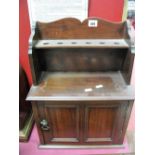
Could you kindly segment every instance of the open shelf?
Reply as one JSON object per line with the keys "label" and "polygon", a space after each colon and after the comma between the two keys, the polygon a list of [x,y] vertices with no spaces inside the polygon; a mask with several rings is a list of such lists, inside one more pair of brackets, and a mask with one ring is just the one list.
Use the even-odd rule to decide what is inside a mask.
{"label": "open shelf", "polygon": [[[95,18],[87,19],[82,22],[76,19],[72,18],[68,18],[66,19],[62,19],[58,21],[47,23],[37,22],[35,28],[32,32],[29,42],[29,55],[30,63],[32,70],[33,85],[38,85],[41,73],[44,71],[51,72],[95,72],[120,71],[129,85],[129,83],[131,76],[131,70],[134,58],[134,51],[132,46],[131,37],[131,31],[127,22],[118,23],[114,23]],[[97,27],[89,27],[89,21],[93,19],[97,21],[98,24]]]}
{"label": "open shelf", "polygon": [[40,83],[40,84],[36,86],[32,86],[28,96],[27,100],[59,100],[133,100],[134,98],[134,92],[132,86],[127,85],[124,80],[122,75],[121,72],[117,71],[115,72],[108,72],[100,73],[102,72],[93,73],[83,72],[79,73],[75,72],[58,72],[54,73],[50,72],[43,72],[41,76]]}

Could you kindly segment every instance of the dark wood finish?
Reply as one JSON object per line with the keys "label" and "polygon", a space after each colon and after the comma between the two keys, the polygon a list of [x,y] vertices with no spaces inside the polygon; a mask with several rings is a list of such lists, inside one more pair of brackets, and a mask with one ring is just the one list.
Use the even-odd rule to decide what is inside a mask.
{"label": "dark wood finish", "polygon": [[120,141],[123,141],[124,140],[124,136],[125,136],[128,124],[130,118],[131,110],[132,112],[133,103],[135,102],[131,101],[128,101],[128,108],[127,106],[125,110],[124,108],[125,112],[125,118],[122,130],[122,135],[120,139]]}
{"label": "dark wood finish", "polygon": [[[79,20],[70,18],[66,18],[68,19],[63,19],[55,22],[49,23],[37,23],[35,28],[32,32],[29,45],[29,57],[33,80],[33,82],[36,86],[39,82],[40,76],[42,71],[93,71],[91,72],[98,71],[109,71],[115,70],[113,71],[119,70],[123,72],[125,80],[128,82],[130,81],[131,66],[130,70],[126,64],[133,64],[131,56],[131,50],[129,50],[132,44],[130,42],[130,36],[128,33],[128,27],[126,22],[122,23],[113,23],[99,19],[95,19],[98,21],[98,27],[88,27],[88,21],[91,19],[88,19],[81,23]],[[40,40],[48,40],[51,39],[57,39],[59,43],[59,39],[63,40],[72,39],[103,39],[102,43],[106,39],[115,39],[114,44],[115,46],[111,48],[106,46],[103,43],[103,47],[98,48],[97,45],[93,47],[88,48],[87,40],[86,43],[86,47],[82,46],[71,47],[51,48],[45,48],[47,47],[41,49],[35,48],[35,44]],[[117,45],[117,39],[124,39],[130,47],[123,46]]]}
{"label": "dark wood finish", "polygon": [[[85,131],[84,129],[85,137],[84,142],[91,143],[100,143],[102,144],[106,142],[107,143],[113,144],[114,143],[114,139],[117,138],[117,139],[120,137],[113,137],[115,136],[114,133],[117,128],[115,128],[114,124],[118,123],[119,118],[117,114],[119,106],[119,104],[104,104],[104,103],[101,105],[87,105],[85,108],[85,123],[84,121],[85,127]],[[118,140],[117,141],[118,143]]]}
{"label": "dark wood finish", "polygon": [[122,65],[126,56],[127,52],[125,49],[101,49],[91,48],[85,49],[87,48],[80,48],[68,49],[66,48],[60,49],[56,48],[58,49],[50,49],[44,50],[46,49],[39,50],[37,51],[38,55],[39,63],[40,61],[41,70],[46,71],[71,71],[78,72],[85,71],[89,72],[104,71],[116,71],[121,70],[123,66]]}
{"label": "dark wood finish", "polygon": [[60,100],[121,100],[134,99],[133,87],[126,85],[126,84],[120,72],[104,72],[106,73],[101,72],[91,73],[87,72],[83,73],[70,72],[66,73],[60,72],[55,73],[47,72],[43,72],[41,80],[42,82],[36,86],[32,86],[29,94],[27,98],[29,100]]}
{"label": "dark wood finish", "polygon": [[44,114],[49,124],[50,129],[48,130],[50,131],[42,131],[44,132],[45,142],[46,144],[51,143],[78,143],[80,140],[80,110],[78,105],[71,104],[69,105],[61,104],[63,105],[56,105],[48,104],[48,103],[44,105]]}
{"label": "dark wood finish", "polygon": [[29,57],[33,80],[33,85],[28,95],[27,100],[33,101],[33,111],[40,139],[42,145],[52,145],[56,144],[63,145],[101,145],[121,145],[123,142],[131,111],[134,99],[134,91],[133,87],[129,85],[132,71],[132,67],[134,59],[133,46],[133,42],[130,28],[126,22],[122,23],[112,23],[99,19],[91,18],[98,21],[98,27],[89,27],[88,23],[90,19],[86,19],[82,24],[78,19],[69,18],[50,23],[41,23],[37,22],[35,29],[32,32],[29,43]]}
{"label": "dark wood finish", "polygon": [[123,76],[124,76],[124,78],[129,85],[130,83],[132,72],[133,65],[134,61],[135,53],[131,53],[130,49],[127,53],[126,58],[125,58],[123,67],[121,71]]}
{"label": "dark wood finish", "polygon": [[[112,39],[110,38],[116,39],[123,38],[124,35],[127,30],[126,29],[125,22],[121,23],[113,23],[108,21],[100,20],[102,19],[93,18],[87,19],[82,22],[77,19],[71,18],[67,18],[55,22],[49,23],[43,23],[37,22],[36,27],[36,34],[34,38],[35,39],[53,39],[51,38],[58,39],[82,39],[104,39]],[[89,19],[94,19],[98,21],[98,27],[88,27],[88,20],[91,20]]]}
{"label": "dark wood finish", "polygon": [[[76,144],[74,145],[81,144],[86,145],[91,144],[89,145],[96,144],[122,144],[123,142],[124,133],[126,129],[128,122],[128,112],[126,115],[126,110],[130,105],[128,101],[89,101],[83,101],[79,102],[75,101],[53,101],[55,102],[47,101],[40,101],[35,104],[34,115],[35,115],[36,121],[38,128],[39,134],[44,144]],[[43,119],[47,120],[49,126],[48,130],[43,130],[40,123]],[[35,109],[38,109],[37,112]]]}
{"label": "dark wood finish", "polygon": [[31,52],[33,51],[31,47],[29,50],[29,60],[31,68],[32,77],[34,85],[35,84],[37,84],[39,80],[41,74],[41,70],[40,65],[38,61],[38,56],[36,52],[32,52],[34,53]]}

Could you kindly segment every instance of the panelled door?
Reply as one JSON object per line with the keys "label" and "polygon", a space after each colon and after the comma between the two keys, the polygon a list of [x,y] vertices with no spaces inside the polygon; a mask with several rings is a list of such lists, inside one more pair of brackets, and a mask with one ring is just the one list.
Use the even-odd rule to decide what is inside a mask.
{"label": "panelled door", "polygon": [[51,104],[47,102],[45,103],[47,104],[43,104],[42,109],[43,109],[40,123],[40,127],[42,131],[44,137],[44,141],[46,144],[55,143],[64,144],[68,143],[68,144],[72,143],[73,145],[74,143],[76,144],[81,142],[80,135],[81,137],[81,129],[80,108],[78,104],[66,104],[63,102],[62,101],[63,104],[58,104],[54,105],[53,103]]}
{"label": "panelled door", "polygon": [[122,143],[122,136],[123,124],[125,120],[126,112],[127,105],[128,103],[113,101],[109,101],[103,102],[103,100],[101,105],[98,101],[94,104],[89,104],[91,103],[85,104],[85,110],[84,115],[85,113],[84,120],[84,143],[91,144],[91,143],[100,144],[117,144]]}
{"label": "panelled door", "polygon": [[107,145],[116,144],[123,144],[123,137],[124,123],[126,120],[126,114],[128,107],[128,101],[86,101],[81,101],[80,104],[76,102],[67,103],[66,101],[57,102],[56,105],[53,101],[52,104],[49,100],[49,102],[38,103],[38,107],[40,120],[39,121],[39,127],[41,132],[43,136],[44,142],[46,144],[87,144],[85,145],[94,144],[103,144]]}

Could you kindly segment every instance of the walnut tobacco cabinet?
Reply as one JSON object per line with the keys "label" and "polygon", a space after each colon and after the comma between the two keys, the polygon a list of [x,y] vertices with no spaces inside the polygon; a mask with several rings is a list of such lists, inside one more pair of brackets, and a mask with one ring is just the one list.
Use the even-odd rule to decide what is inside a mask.
{"label": "walnut tobacco cabinet", "polygon": [[[49,23],[43,23],[37,22],[30,38],[29,47],[29,58],[33,80],[33,84],[26,99],[32,102],[33,111],[40,139],[41,147],[44,148],[52,147],[54,148],[58,147],[81,148],[97,146],[115,146],[123,144],[124,137],[130,116],[134,99],[134,90],[130,83],[131,76],[134,57],[134,45],[132,28],[128,22],[118,23],[113,23],[94,18],[87,19],[81,23],[78,19],[70,18],[64,19]],[[92,26],[88,23],[95,20],[97,22],[96,26]]]}

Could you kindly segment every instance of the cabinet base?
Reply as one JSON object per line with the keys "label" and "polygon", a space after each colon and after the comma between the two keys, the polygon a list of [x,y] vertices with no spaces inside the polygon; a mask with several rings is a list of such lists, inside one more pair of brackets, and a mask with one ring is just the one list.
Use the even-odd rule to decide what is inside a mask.
{"label": "cabinet base", "polygon": [[108,149],[111,148],[109,149],[114,148],[125,148],[125,145],[123,144],[121,145],[40,145],[38,146],[40,150],[41,149]]}

